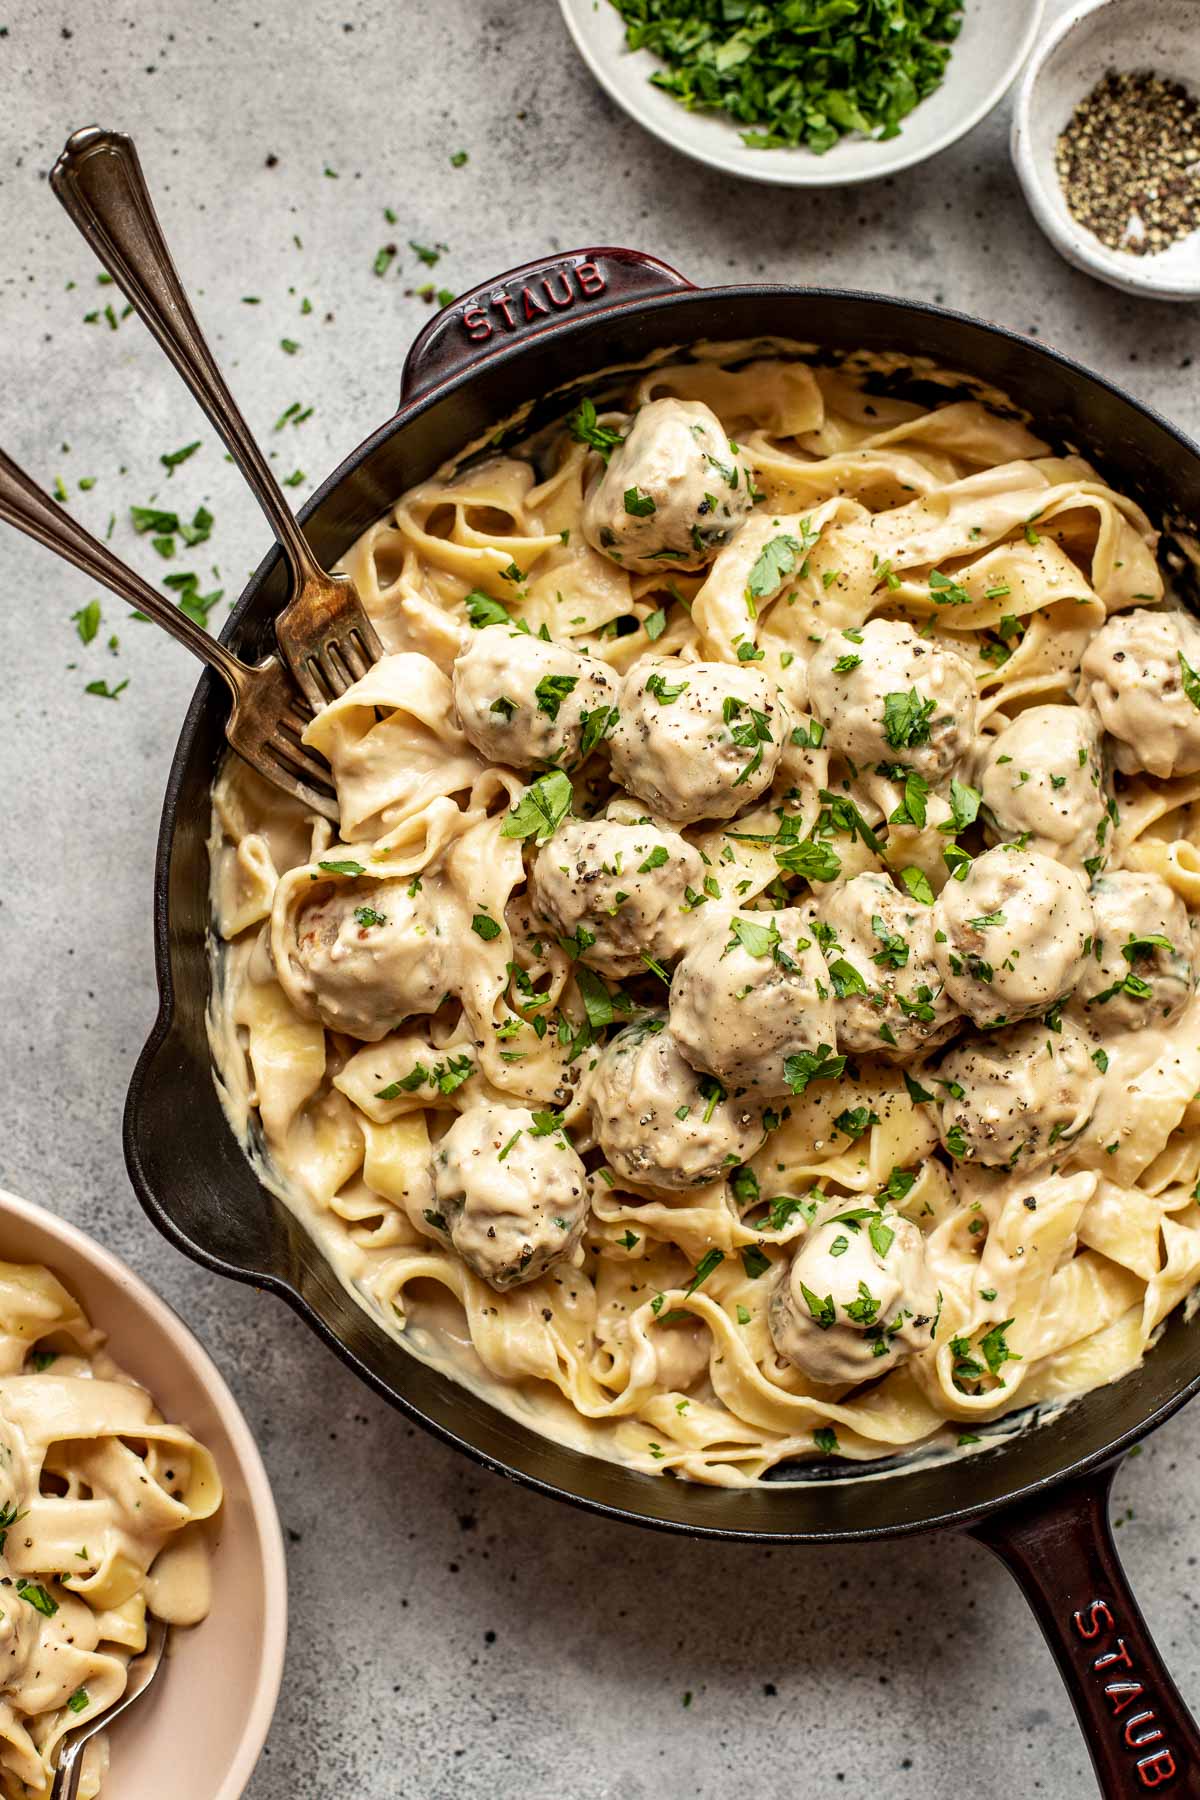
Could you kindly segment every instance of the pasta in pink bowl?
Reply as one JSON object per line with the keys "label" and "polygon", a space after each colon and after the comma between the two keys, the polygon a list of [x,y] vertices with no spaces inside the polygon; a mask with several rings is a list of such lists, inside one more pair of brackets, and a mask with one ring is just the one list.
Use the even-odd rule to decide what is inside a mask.
{"label": "pasta in pink bowl", "polygon": [[0,1706],[0,1795],[16,1800],[49,1794],[60,1737],[107,1710],[124,1693],[126,1663],[144,1647],[149,1613],[170,1625],[166,1663],[147,1698],[88,1743],[79,1793],[87,1800],[113,1793],[146,1800],[168,1791],[182,1800],[237,1800],[257,1761],[277,1697],[286,1627],[286,1583],[278,1522],[261,1460],[235,1402],[211,1361],[173,1313],[121,1263],[61,1219],[0,1191],[0,1643],[4,1672]]}

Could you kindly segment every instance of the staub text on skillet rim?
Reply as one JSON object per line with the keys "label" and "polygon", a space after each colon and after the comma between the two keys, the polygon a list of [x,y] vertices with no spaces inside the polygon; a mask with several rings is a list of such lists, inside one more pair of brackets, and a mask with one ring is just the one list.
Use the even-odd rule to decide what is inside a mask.
{"label": "staub text on skillet rim", "polygon": [[[1047,1427],[1012,1435],[988,1453],[855,1481],[829,1463],[801,1482],[728,1489],[656,1479],[549,1441],[405,1351],[353,1301],[299,1221],[259,1182],[226,1123],[213,1085],[206,1037],[209,787],[222,746],[223,695],[206,674],[185,719],[166,794],[156,870],[155,937],[161,1011],[131,1081],[125,1117],[125,1153],[136,1191],[153,1222],[183,1251],[214,1271],[279,1292],[360,1377],[399,1409],[484,1465],[543,1492],[617,1519],[693,1534],[756,1542],[818,1544],[965,1526],[1006,1559],[1031,1598],[1070,1689],[1105,1793],[1200,1792],[1200,1737],[1154,1648],[1116,1561],[1104,1503],[1116,1458],[1200,1389],[1200,1327],[1177,1312],[1139,1370],[1074,1402]],[[407,356],[400,410],[344,461],[303,510],[316,555],[335,561],[396,496],[530,401],[588,388],[588,378],[675,345],[772,337],[821,346],[822,353],[893,352],[1007,392],[1052,443],[1080,448],[1159,522],[1200,519],[1200,450],[1170,424],[1079,364],[1006,330],[928,305],[866,294],[756,285],[697,290],[664,264],[630,251],[600,248],[547,258],[485,283],[431,321]],[[256,572],[221,636],[242,655],[260,655],[287,595],[282,560],[274,550]],[[1128,1685],[1114,1702],[1116,1676]]]}

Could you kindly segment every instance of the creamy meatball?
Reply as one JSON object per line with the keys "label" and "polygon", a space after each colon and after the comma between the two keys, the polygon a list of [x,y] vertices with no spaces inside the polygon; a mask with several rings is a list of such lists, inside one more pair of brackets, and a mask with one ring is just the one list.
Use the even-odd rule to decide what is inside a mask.
{"label": "creamy meatball", "polygon": [[284,951],[284,967],[276,947],[276,965],[289,998],[306,1017],[319,1018],[327,1027],[367,1042],[377,1042],[409,1017],[436,1012],[445,994],[451,947],[438,933],[436,914],[423,888],[413,892],[409,881],[314,883],[312,896],[298,911]]}
{"label": "creamy meatball", "polygon": [[663,398],[640,408],[623,442],[613,451],[606,468],[598,472],[586,496],[582,522],[584,535],[591,545],[628,569],[645,572],[704,568],[749,512],[753,503],[753,479],[712,410],[702,402]]}
{"label": "creamy meatball", "polygon": [[885,873],[865,872],[827,893],[818,910],[818,927],[835,1001],[837,1043],[843,1051],[877,1054],[892,1062],[910,1058],[947,1039],[961,1021],[961,1011],[947,993],[934,957],[933,907],[908,898]]}
{"label": "creamy meatball", "polygon": [[975,734],[977,706],[975,676],[960,653],[935,639],[922,638],[908,623],[874,618],[856,631],[829,631],[809,663],[810,708],[826,727],[828,744],[858,766],[900,763],[935,782],[954,769],[971,745]]}
{"label": "creamy meatball", "polygon": [[645,972],[647,954],[659,962],[675,958],[682,948],[692,920],[687,894],[701,892],[704,872],[699,853],[679,835],[646,821],[634,824],[598,819],[569,821],[538,852],[531,867],[530,884],[534,907],[559,936],[573,940],[584,963],[615,979]]}
{"label": "creamy meatball", "polygon": [[1100,877],[1093,887],[1094,931],[1092,948],[1075,994],[1074,1008],[1098,1034],[1169,1024],[1181,1014],[1191,998],[1195,984],[1188,915],[1182,899],[1157,875],[1120,871]]}
{"label": "creamy meatball", "polygon": [[927,1267],[924,1240],[914,1223],[893,1212],[882,1210],[865,1220],[848,1217],[862,1208],[845,1200],[826,1207],[775,1282],[768,1306],[768,1326],[778,1353],[812,1381],[824,1384],[855,1384],[887,1375],[902,1359],[931,1345],[938,1308],[936,1285]]}
{"label": "creamy meatball", "polygon": [[693,1067],[717,1077],[724,1084],[770,1098],[789,1092],[788,1059],[802,1052],[835,1047],[834,1011],[827,972],[807,918],[799,909],[731,914],[723,909],[709,909],[698,923],[695,936],[674,972],[670,993],[670,1026],[676,1044]]}
{"label": "creamy meatball", "polygon": [[622,785],[645,801],[653,812],[675,823],[729,818],[747,806],[772,783],[791,724],[790,711],[767,677],[752,666],[662,658],[639,662],[626,676],[619,695],[620,718],[610,738],[613,773]]}
{"label": "creamy meatball", "polygon": [[661,1017],[651,1016],[623,1029],[608,1041],[589,1080],[589,1096],[594,1134],[609,1164],[620,1178],[638,1185],[671,1190],[687,1189],[714,1181],[757,1148],[762,1138],[762,1109],[748,1098],[728,1097],[721,1083],[694,1070],[684,1058]]}
{"label": "creamy meatball", "polygon": [[976,765],[976,778],[981,791],[991,841],[1021,839],[1025,847],[1080,868],[1086,860],[1095,867],[1106,859],[1109,842],[1108,794],[1104,783],[1100,728],[1092,712],[1077,705],[1045,705],[1028,708],[985,744]]}
{"label": "creamy meatball", "polygon": [[962,881],[950,880],[934,905],[934,957],[949,995],[976,1024],[995,1028],[1046,1011],[1070,995],[1080,979],[1093,926],[1091,901],[1081,877],[1064,865],[1036,852],[997,847],[976,858]]}
{"label": "creamy meatball", "polygon": [[453,667],[453,694],[458,720],[468,740],[488,761],[520,768],[578,760],[586,727],[589,740],[599,741],[610,721],[608,711],[616,697],[616,681],[606,666],[598,660],[502,623],[471,632]]}
{"label": "creamy meatball", "polygon": [[573,1251],[583,1232],[588,1210],[586,1170],[553,1113],[534,1113],[525,1108],[480,1104],[463,1111],[438,1143],[433,1160],[434,1209],[427,1216],[435,1229],[445,1232],[458,1253],[473,1271],[499,1291],[532,1280]]}
{"label": "creamy meatball", "polygon": [[1101,1088],[1102,1074],[1094,1058],[1096,1043],[1066,1018],[1058,1030],[1049,1030],[1039,1019],[957,1044],[943,1060],[933,1081],[941,1089],[940,1136],[955,1159],[1009,1168],[1031,1169],[1063,1156],[1091,1119]]}
{"label": "creamy meatball", "polygon": [[1114,743],[1116,767],[1127,775],[1144,771],[1159,777],[1200,773],[1200,707],[1189,696],[1184,683],[1196,688],[1183,663],[1200,672],[1200,627],[1187,613],[1140,608],[1112,616],[1090,641],[1082,657],[1079,698],[1092,703]]}

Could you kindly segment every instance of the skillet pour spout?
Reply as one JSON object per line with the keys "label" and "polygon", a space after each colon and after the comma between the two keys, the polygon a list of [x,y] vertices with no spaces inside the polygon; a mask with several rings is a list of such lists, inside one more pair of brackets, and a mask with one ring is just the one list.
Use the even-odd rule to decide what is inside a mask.
{"label": "skillet pour spout", "polygon": [[[144,1209],[170,1240],[204,1266],[279,1293],[360,1377],[401,1411],[478,1461],[542,1492],[619,1520],[705,1537],[803,1546],[883,1538],[942,1528],[966,1529],[1007,1563],[1034,1606],[1071,1694],[1105,1795],[1200,1794],[1200,1735],[1161,1660],[1120,1570],[1107,1521],[1107,1491],[1120,1454],[1184,1404],[1200,1387],[1200,1322],[1173,1313],[1157,1346],[1134,1373],[1061,1409],[1052,1429],[1011,1431],[967,1458],[918,1459],[870,1480],[827,1458],[798,1477],[737,1490],[653,1478],[547,1440],[410,1354],[356,1303],[287,1207],[257,1177],[224,1118],[212,1078],[204,1018],[210,990],[207,854],[209,791],[223,746],[224,697],[206,674],[187,712],[169,779],[157,856],[154,903],[160,1014],[131,1081],[125,1117],[126,1161]],[[606,374],[698,342],[786,341],[827,362],[864,352],[887,359],[889,390],[929,402],[931,369],[960,371],[960,386],[938,386],[939,399],[1007,393],[1049,442],[1084,452],[1167,528],[1200,519],[1200,449],[1114,385],[1039,343],[930,305],[859,293],[758,285],[697,289],[662,262],[627,250],[591,248],[534,261],[478,287],[431,320],[407,355],[399,409],[344,460],[303,510],[313,552],[330,568],[400,492],[516,417],[522,435],[603,389]],[[288,590],[283,558],[273,550],[254,574],[222,637],[249,659],[266,646]]]}

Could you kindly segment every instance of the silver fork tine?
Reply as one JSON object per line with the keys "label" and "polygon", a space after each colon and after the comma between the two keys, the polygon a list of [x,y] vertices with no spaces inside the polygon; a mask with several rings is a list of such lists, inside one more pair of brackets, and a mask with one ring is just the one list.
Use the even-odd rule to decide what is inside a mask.
{"label": "silver fork tine", "polygon": [[[337,808],[327,766],[298,741],[306,725],[294,685],[285,667],[274,657],[255,667],[240,660],[119,559],[108,546],[95,539],[59,505],[50,499],[4,452],[0,450],[0,517],[76,566],[155,622],[220,674],[230,690],[233,703],[225,734],[234,749],[271,781],[323,815],[336,820]],[[285,719],[297,739],[290,766],[282,762],[271,744]]]}
{"label": "silver fork tine", "polygon": [[[314,711],[343,691],[355,678],[354,663],[344,650],[335,664],[327,654],[357,635],[366,667],[383,655],[383,646],[349,578],[329,575],[317,561],[275,477],[235,403],[199,327],[161,231],[132,140],[125,135],[92,126],[72,134],[51,173],[50,186],[95,253],[159,343],[219,433],[271,525],[288,565],[292,596],[275,622],[278,647]],[[317,676],[316,663],[324,673],[325,689]]]}

